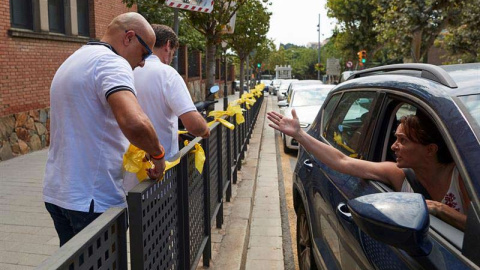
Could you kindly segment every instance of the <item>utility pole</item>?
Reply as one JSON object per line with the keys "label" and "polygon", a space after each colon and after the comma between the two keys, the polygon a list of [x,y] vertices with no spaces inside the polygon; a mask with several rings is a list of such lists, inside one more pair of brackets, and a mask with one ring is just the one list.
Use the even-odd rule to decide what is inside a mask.
{"label": "utility pole", "polygon": [[[178,38],[179,35],[179,13],[178,8],[174,8],[174,25],[173,29]],[[178,50],[176,50],[175,53],[173,61],[173,68],[178,71]]]}
{"label": "utility pole", "polygon": [[318,19],[318,26],[317,24],[318,28],[317,30],[318,32],[318,62],[319,66],[318,73],[318,80],[321,80],[320,67],[321,67],[320,62],[321,64],[320,59],[321,61],[320,56],[320,52],[321,44],[320,37],[321,39],[320,22],[320,13]]}

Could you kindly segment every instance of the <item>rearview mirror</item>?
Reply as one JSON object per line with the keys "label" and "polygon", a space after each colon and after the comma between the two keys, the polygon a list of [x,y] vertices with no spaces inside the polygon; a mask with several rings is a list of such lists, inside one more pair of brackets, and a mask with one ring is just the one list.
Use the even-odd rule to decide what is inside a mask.
{"label": "rearview mirror", "polygon": [[213,94],[217,93],[219,90],[219,86],[217,85],[215,85],[210,88],[210,93]]}

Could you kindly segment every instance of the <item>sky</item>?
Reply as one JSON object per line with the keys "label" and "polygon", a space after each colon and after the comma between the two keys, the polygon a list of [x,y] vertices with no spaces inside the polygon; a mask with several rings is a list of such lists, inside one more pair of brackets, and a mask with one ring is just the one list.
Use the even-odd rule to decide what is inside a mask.
{"label": "sky", "polygon": [[326,4],[326,0],[271,0],[272,4],[269,8],[269,11],[272,12],[270,23],[270,28],[267,37],[274,40],[277,50],[280,43],[290,43],[303,46],[310,42],[318,42],[318,35],[317,28],[320,13],[321,42],[330,37],[335,26],[335,20],[327,17]]}

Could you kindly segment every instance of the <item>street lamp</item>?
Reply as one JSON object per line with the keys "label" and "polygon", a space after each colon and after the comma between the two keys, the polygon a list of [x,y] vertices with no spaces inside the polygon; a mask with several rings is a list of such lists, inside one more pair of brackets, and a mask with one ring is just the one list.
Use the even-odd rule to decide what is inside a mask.
{"label": "street lamp", "polygon": [[[320,28],[320,13],[319,16],[319,22],[317,26],[318,27],[317,32],[318,30],[318,61],[320,67],[320,50],[321,44],[320,37],[321,33]],[[321,78],[320,69],[319,67],[317,72],[318,74],[318,80],[322,79]]]}
{"label": "street lamp", "polygon": [[224,56],[224,66],[225,70],[224,75],[224,96],[223,100],[224,106],[223,104],[224,111],[226,111],[228,106],[228,99],[227,80],[227,56],[226,51],[228,43],[226,41],[222,41],[221,44],[223,50]]}

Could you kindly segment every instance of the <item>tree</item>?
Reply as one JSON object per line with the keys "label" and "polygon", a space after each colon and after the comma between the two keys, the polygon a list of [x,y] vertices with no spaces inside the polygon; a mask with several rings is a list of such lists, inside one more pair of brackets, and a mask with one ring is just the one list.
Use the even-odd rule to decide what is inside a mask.
{"label": "tree", "polygon": [[[186,18],[189,19],[184,21],[187,22],[189,26],[194,28],[205,37],[206,45],[206,89],[210,89],[215,83],[215,57],[217,50],[217,45],[221,42],[226,26],[235,13],[247,0],[214,0],[214,7],[211,13],[193,12],[188,11],[184,13]],[[141,2],[142,5],[147,4],[152,6],[165,4],[165,0],[122,0],[130,7],[134,4]]]}
{"label": "tree", "polygon": [[388,46],[393,57],[400,56],[407,57],[411,57],[414,62],[428,62],[428,52],[435,40],[444,29],[449,25],[453,23],[462,12],[466,3],[472,0],[371,0],[377,2],[377,8],[374,13],[376,26],[375,29],[379,34],[379,42]]}
{"label": "tree", "polygon": [[327,3],[328,16],[336,18],[338,22],[338,27],[334,31],[334,37],[333,41],[337,50],[343,52],[344,59],[345,58],[351,59],[359,50],[367,50],[372,57],[381,46],[377,41],[377,33],[374,28],[374,19],[372,11],[376,9],[375,3],[370,0],[328,0]]}
{"label": "tree", "polygon": [[[217,45],[220,44],[225,34],[225,28],[226,26],[237,11],[248,0],[239,0],[235,1],[231,0],[216,0],[214,3],[214,8],[210,14],[197,12],[189,12],[187,15],[191,27],[192,27],[202,34],[206,39],[206,88],[209,89],[215,84],[215,57],[217,50]],[[236,27],[238,27],[238,23],[236,23]],[[240,18],[237,15],[237,20]]]}
{"label": "tree", "polygon": [[[244,67],[244,63],[247,57],[251,54],[254,49],[258,48],[258,52],[262,51],[262,44],[266,42],[266,35],[269,29],[270,14],[264,5],[269,1],[251,0],[247,0],[242,7],[239,8],[237,16],[235,31],[231,36],[226,37],[230,47],[235,51],[240,61],[240,94],[243,94]],[[262,60],[260,56],[261,54],[257,53],[258,57],[255,59],[258,61]]]}
{"label": "tree", "polygon": [[451,56],[446,60],[450,60],[456,63],[460,60],[465,63],[468,62],[476,62],[480,61],[480,26],[480,5],[479,5],[473,1],[467,1],[462,12],[458,17],[454,24],[450,25],[443,36],[444,38],[438,41],[437,43],[450,52]]}
{"label": "tree", "polygon": [[[139,1],[137,5],[139,13],[143,15],[147,20],[149,22],[153,24],[162,24],[167,25],[173,28],[174,24],[174,9],[170,8],[156,0],[148,0],[146,1]],[[184,45],[188,45],[188,50],[198,50],[205,51],[205,40],[203,36],[194,29],[190,28],[188,24],[184,23],[180,23],[178,36],[180,44]],[[185,20],[185,13],[189,11],[184,11],[180,10],[179,15],[180,21]]]}

